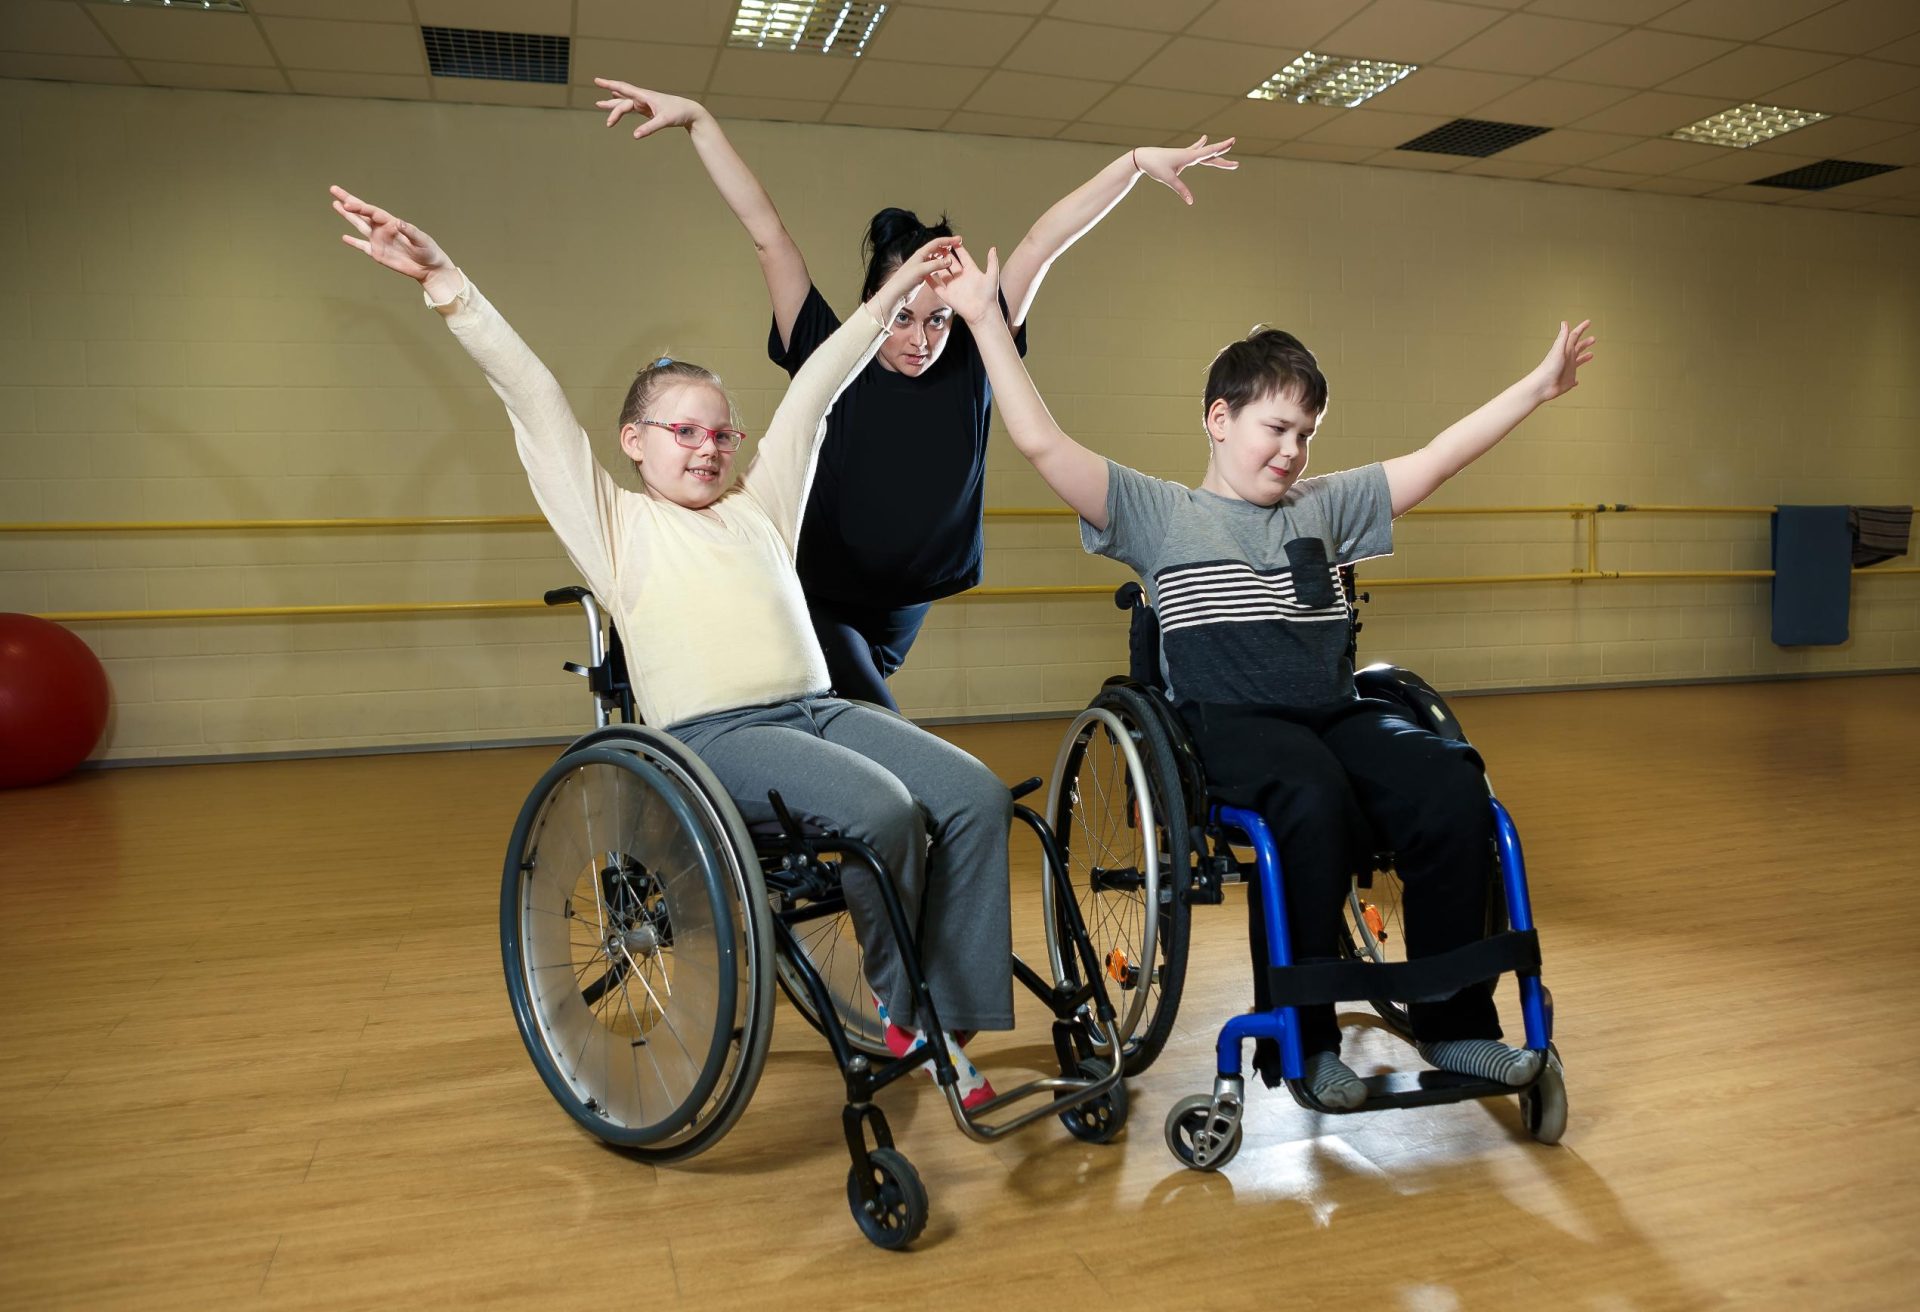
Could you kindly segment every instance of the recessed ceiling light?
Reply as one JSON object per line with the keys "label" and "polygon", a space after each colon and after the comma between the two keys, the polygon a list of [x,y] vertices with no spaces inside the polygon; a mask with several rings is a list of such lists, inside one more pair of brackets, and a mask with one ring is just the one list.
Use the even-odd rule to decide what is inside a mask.
{"label": "recessed ceiling light", "polygon": [[796,52],[805,51],[859,58],[890,5],[872,0],[740,0],[728,41],[728,46]]}
{"label": "recessed ceiling light", "polygon": [[1317,54],[1309,50],[1246,94],[1250,99],[1279,100],[1353,108],[1411,74],[1418,67],[1386,61]]}
{"label": "recessed ceiling light", "polygon": [[1737,148],[1744,148],[1826,119],[1830,116],[1819,112],[1748,103],[1727,110],[1666,134],[1672,139]]}
{"label": "recessed ceiling light", "polygon": [[187,11],[192,10],[243,13],[247,11],[242,0],[118,0],[123,4],[133,4]]}

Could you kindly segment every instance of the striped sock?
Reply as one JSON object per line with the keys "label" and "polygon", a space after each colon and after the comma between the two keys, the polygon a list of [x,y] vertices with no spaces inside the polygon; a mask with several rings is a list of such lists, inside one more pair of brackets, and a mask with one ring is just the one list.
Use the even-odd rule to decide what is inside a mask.
{"label": "striped sock", "polygon": [[1305,1063],[1306,1082],[1313,1097],[1326,1106],[1347,1111],[1356,1108],[1366,1100],[1368,1092],[1365,1085],[1355,1073],[1340,1060],[1337,1052],[1321,1051],[1308,1056]]}
{"label": "striped sock", "polygon": [[1536,1077],[1540,1069],[1542,1054],[1535,1050],[1511,1047],[1490,1039],[1461,1039],[1420,1043],[1416,1045],[1422,1058],[1439,1069],[1515,1086],[1525,1085]]}

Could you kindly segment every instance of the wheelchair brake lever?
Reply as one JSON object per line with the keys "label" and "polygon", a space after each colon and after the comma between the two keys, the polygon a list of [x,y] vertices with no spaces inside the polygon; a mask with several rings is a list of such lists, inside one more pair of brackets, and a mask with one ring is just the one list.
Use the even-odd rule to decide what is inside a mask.
{"label": "wheelchair brake lever", "polygon": [[569,661],[563,662],[563,669],[569,672],[585,677],[590,677],[590,672],[588,668],[578,663]]}
{"label": "wheelchair brake lever", "polygon": [[1010,792],[1013,800],[1017,801],[1040,788],[1044,782],[1041,777],[1034,776],[1010,787]]}

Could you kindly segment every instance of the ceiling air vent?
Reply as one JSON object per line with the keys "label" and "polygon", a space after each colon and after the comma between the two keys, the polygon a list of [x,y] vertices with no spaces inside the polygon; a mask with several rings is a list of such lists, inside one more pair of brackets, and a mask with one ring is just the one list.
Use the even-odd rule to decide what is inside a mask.
{"label": "ceiling air vent", "polygon": [[428,26],[421,28],[432,75],[442,77],[475,78],[505,81],[565,85],[568,81],[569,39],[561,36]]}
{"label": "ceiling air vent", "polygon": [[1751,185],[1810,191],[1820,191],[1895,170],[1900,166],[1833,159],[1825,159],[1814,163],[1755,180]]}
{"label": "ceiling air vent", "polygon": [[1490,156],[1550,131],[1545,127],[1466,118],[1457,118],[1397,146],[1401,150],[1480,157]]}

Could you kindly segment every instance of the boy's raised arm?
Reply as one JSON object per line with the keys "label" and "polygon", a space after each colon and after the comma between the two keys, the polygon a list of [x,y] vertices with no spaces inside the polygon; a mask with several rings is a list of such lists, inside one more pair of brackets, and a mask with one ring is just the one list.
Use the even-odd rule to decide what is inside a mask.
{"label": "boy's raised arm", "polygon": [[960,269],[935,279],[942,295],[970,325],[992,386],[995,404],[1013,442],[1059,498],[1098,530],[1107,526],[1108,467],[1106,459],[1078,443],[1058,427],[1030,378],[998,306],[998,251],[991,249],[983,271],[962,247],[954,251]]}
{"label": "boy's raised arm", "polygon": [[1384,462],[1395,518],[1418,505],[1442,484],[1491,449],[1540,406],[1577,387],[1579,367],[1592,361],[1595,338],[1584,335],[1591,322],[1585,319],[1571,328],[1562,321],[1556,341],[1536,369],[1469,415],[1453,424],[1417,451]]}

